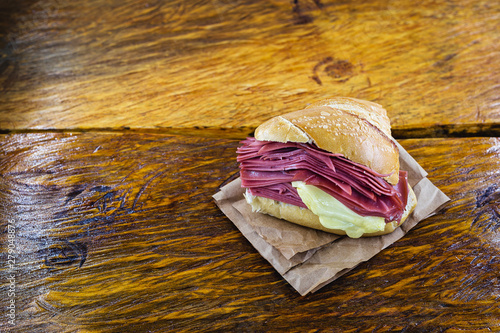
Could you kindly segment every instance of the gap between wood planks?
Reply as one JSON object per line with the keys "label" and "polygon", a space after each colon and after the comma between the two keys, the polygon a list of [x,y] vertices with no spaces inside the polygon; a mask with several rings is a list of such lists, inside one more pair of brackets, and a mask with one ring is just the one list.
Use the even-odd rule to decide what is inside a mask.
{"label": "gap between wood planks", "polygon": [[[83,133],[87,132],[102,133],[138,133],[191,136],[232,139],[243,139],[249,136],[253,136],[254,127],[241,127],[231,128],[204,126],[197,126],[193,127],[173,127],[151,128],[132,128],[128,127],[108,128],[73,128],[61,129],[57,128],[37,129],[0,129],[0,134],[50,133]],[[419,127],[396,127],[392,128],[392,134],[395,139],[436,138],[486,137],[500,137],[500,123],[487,123],[485,124],[430,124],[427,126],[423,125]]]}

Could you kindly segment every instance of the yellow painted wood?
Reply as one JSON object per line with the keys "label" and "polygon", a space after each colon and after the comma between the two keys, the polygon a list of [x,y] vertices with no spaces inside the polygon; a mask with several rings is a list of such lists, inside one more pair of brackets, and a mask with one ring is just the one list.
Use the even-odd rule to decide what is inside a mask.
{"label": "yellow painted wood", "polygon": [[398,137],[454,134],[499,133],[500,108],[498,98],[500,63],[500,7],[497,2],[484,0],[436,1],[387,1],[374,0],[358,2],[277,0],[273,1],[163,1],[129,0],[95,1],[28,0],[24,1],[7,1],[0,5],[0,130],[122,128],[163,130],[173,128],[204,127],[238,129],[247,134],[263,120],[279,113],[302,108],[309,102],[336,95],[351,96],[378,102],[387,108]]}
{"label": "yellow painted wood", "polygon": [[[500,141],[494,138],[401,140],[402,144],[429,173],[429,178],[453,200],[438,214],[423,221],[403,238],[372,259],[314,294],[301,297],[272,268],[218,209],[211,197],[222,183],[238,171],[235,150],[239,143],[235,140],[133,133],[32,133],[0,136],[2,151],[0,162],[0,204],[1,244],[7,244],[9,224],[15,228],[15,332],[54,332],[277,331],[294,332],[339,330],[343,332],[366,331],[498,331],[500,327],[498,304],[499,240],[498,236],[500,188]],[[9,271],[6,248],[2,246],[2,311],[6,310]],[[0,321],[0,331],[11,328],[6,319]]]}

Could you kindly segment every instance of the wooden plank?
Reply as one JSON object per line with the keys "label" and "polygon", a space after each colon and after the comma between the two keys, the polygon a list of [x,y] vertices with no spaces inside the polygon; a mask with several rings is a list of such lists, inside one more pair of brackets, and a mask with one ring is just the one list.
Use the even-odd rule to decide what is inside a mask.
{"label": "wooden plank", "polygon": [[424,1],[415,6],[413,1],[388,2],[377,0],[359,2],[313,1],[154,1],[138,0],[90,1],[28,0],[3,2],[0,6],[0,53],[0,130],[49,129],[118,129],[122,128],[163,130],[199,127],[239,129],[246,133],[272,115],[301,108],[313,101],[334,95],[351,96],[378,102],[387,107],[397,137],[462,134],[495,136],[499,134],[500,107],[498,96],[500,65],[499,5],[486,0]]}
{"label": "wooden plank", "polygon": [[[33,133],[1,136],[2,154],[0,161],[0,214],[2,243],[16,245],[14,273],[10,272],[7,263],[8,248],[2,246],[2,290],[9,290],[9,274],[14,274],[15,329],[21,332],[201,331],[272,331],[278,328],[288,332],[335,329],[344,332],[363,330],[422,331],[497,331],[500,327],[498,304],[499,290],[499,252],[500,140],[496,138],[403,140],[402,144],[430,174],[428,178],[453,199],[441,213],[423,221],[402,239],[375,257],[316,293],[303,297],[294,291],[251,246],[214,204],[211,197],[222,183],[238,170],[234,157],[238,141],[195,137],[129,133]],[[10,327],[6,319],[0,325],[2,332]],[[8,238],[10,224],[15,230],[14,237]],[[10,299],[2,296],[3,308]]]}

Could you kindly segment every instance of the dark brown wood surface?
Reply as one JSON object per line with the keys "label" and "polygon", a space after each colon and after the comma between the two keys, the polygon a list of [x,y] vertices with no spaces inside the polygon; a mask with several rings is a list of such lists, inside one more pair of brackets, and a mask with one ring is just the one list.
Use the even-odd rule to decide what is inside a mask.
{"label": "dark brown wood surface", "polygon": [[[500,329],[499,294],[499,227],[500,140],[487,138],[401,140],[402,144],[430,174],[429,179],[453,199],[439,214],[423,221],[402,239],[345,276],[313,294],[302,297],[282,279],[217,208],[211,197],[222,183],[237,171],[235,152],[238,142],[234,140],[146,134],[97,133],[37,133],[5,135],[1,138],[4,151],[0,166],[3,231],[7,220],[16,227],[15,240],[19,253],[16,258],[16,329],[20,332],[144,332],[217,330],[224,331],[284,331],[288,332],[321,331],[467,331],[488,332]],[[2,330],[10,327],[4,319]]]}
{"label": "dark brown wood surface", "polygon": [[[269,1],[45,0],[0,0],[0,260],[1,332],[268,332],[388,332],[500,332],[500,93],[500,4],[485,0],[427,1],[361,1],[277,0]],[[258,253],[211,200],[218,187],[238,172],[234,154],[239,140],[250,134],[258,124],[274,115],[304,107],[307,103],[336,95],[356,97],[380,103],[389,111],[395,137],[429,173],[429,179],[452,199],[440,213],[425,220],[396,243],[316,293],[301,297]]]}

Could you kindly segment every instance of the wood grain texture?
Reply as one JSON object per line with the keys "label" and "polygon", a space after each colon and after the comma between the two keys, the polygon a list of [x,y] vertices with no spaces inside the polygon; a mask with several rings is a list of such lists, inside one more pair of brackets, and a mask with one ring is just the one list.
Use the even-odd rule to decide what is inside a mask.
{"label": "wood grain texture", "polygon": [[[402,140],[402,144],[430,174],[428,178],[453,199],[440,213],[423,221],[402,239],[340,279],[311,295],[300,297],[251,246],[214,204],[211,197],[222,183],[238,170],[234,157],[238,141],[194,137],[128,133],[36,133],[1,135],[0,184],[0,218],[2,245],[7,237],[7,223],[14,224],[16,229],[16,287],[17,325],[12,329],[2,317],[0,329],[15,332],[174,332],[218,331],[231,332],[278,331],[289,332],[322,331],[490,332],[500,330],[499,230],[500,174],[500,138]],[[6,248],[2,247],[1,277],[6,276]],[[2,298],[7,286],[2,277]]]}
{"label": "wood grain texture", "polygon": [[417,7],[413,1],[388,2],[377,0],[350,2],[307,0],[239,1],[74,0],[5,0],[0,5],[0,131],[31,129],[118,129],[122,128],[163,130],[199,127],[238,129],[245,133],[251,132],[260,122],[279,113],[303,108],[307,103],[334,95],[351,96],[378,102],[387,108],[398,137],[458,134],[498,136],[500,115],[498,92],[500,84],[500,7],[498,2],[484,0],[420,1]]}

